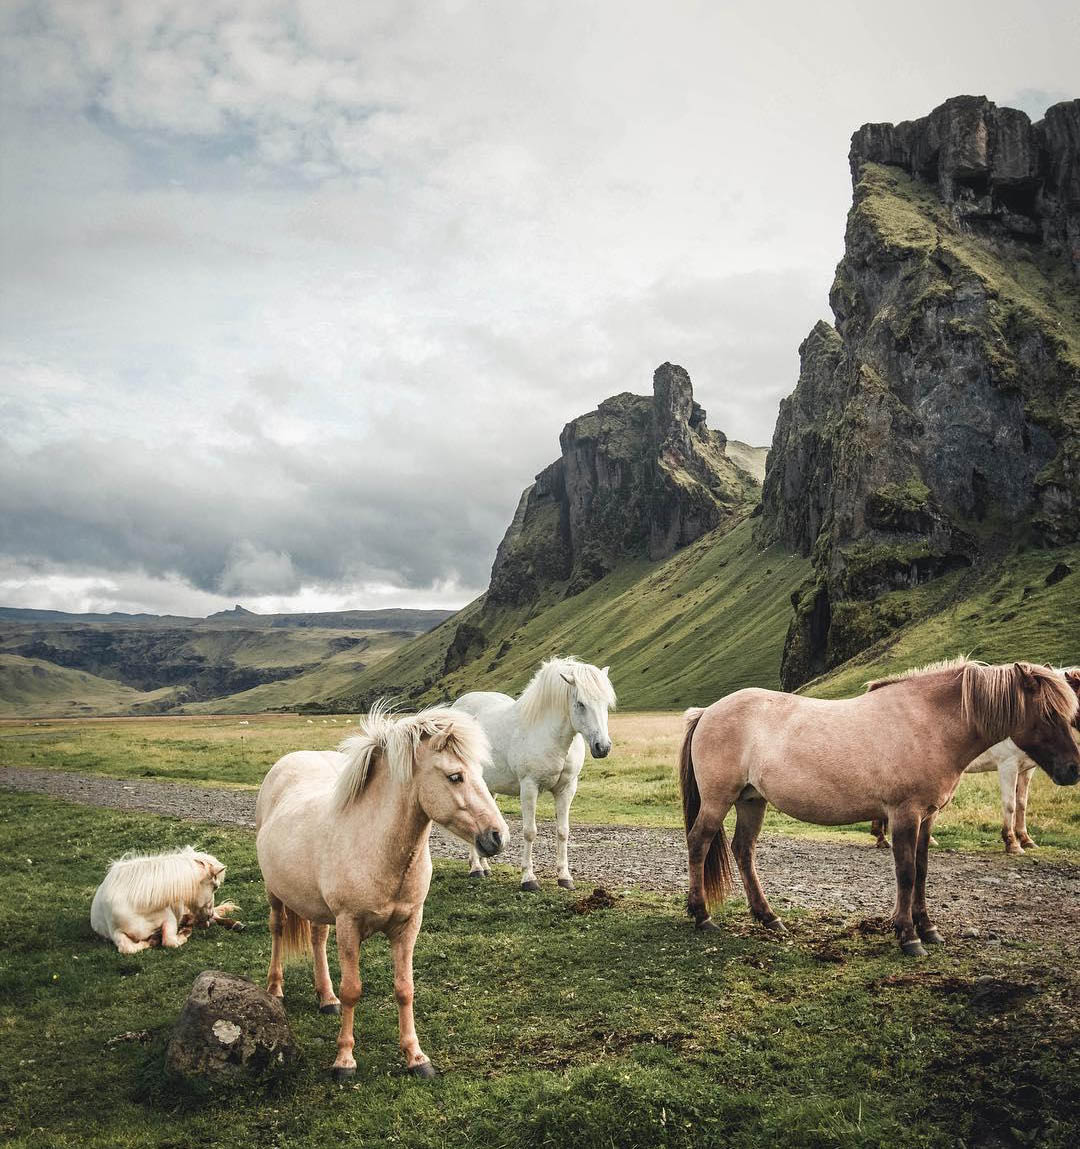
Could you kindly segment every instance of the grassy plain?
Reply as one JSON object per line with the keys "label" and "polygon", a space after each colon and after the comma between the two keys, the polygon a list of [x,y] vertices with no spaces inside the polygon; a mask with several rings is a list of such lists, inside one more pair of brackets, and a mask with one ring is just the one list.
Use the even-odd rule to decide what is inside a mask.
{"label": "grassy plain", "polygon": [[[300,717],[293,715],[263,714],[241,719],[233,716],[0,722],[0,765],[58,769],[130,779],[147,779],[256,788],[268,768],[285,752],[303,748],[332,748],[350,728],[356,716]],[[676,827],[682,824],[675,764],[682,731],[681,716],[668,712],[617,713],[610,718],[614,749],[606,760],[587,760],[572,812],[574,822]],[[939,820],[936,836],[943,845],[957,847],[995,847],[1000,829],[1000,801],[995,775],[965,777],[954,800]],[[1040,771],[1035,774],[1029,806],[1029,827],[1043,848],[1080,849],[1080,792],[1056,787]],[[806,826],[770,809],[765,830],[823,837],[850,835],[865,841],[866,826],[831,829]],[[553,818],[551,795],[543,795],[539,807],[540,818]],[[519,813],[517,800],[499,797],[500,805],[510,817]]]}
{"label": "grassy plain", "polygon": [[[778,939],[750,926],[743,907],[729,906],[720,935],[693,932],[675,899],[634,893],[593,914],[573,914],[566,894],[521,895],[511,876],[476,885],[458,881],[438,866],[416,955],[418,1033],[442,1076],[428,1084],[401,1075],[389,958],[382,938],[365,947],[355,1083],[337,1087],[325,1073],[334,1049],[335,1022],[316,1013],[306,967],[288,969],[285,1000],[301,1051],[300,1065],[276,1086],[216,1092],[183,1087],[163,1074],[164,1039],[197,972],[218,967],[262,981],[270,948],[251,833],[75,806],[38,796],[0,792],[0,1134],[12,1147],[69,1146],[311,1145],[510,1146],[809,1146],[1074,1145],[1080,1115],[1072,1072],[1077,1046],[1075,963],[1049,945],[984,947],[959,941],[916,965],[905,963],[886,934],[861,932],[827,917],[789,916],[790,937]],[[130,847],[177,845],[193,839],[228,862],[224,892],[240,903],[250,927],[244,934],[200,933],[181,949],[123,957],[89,932],[88,904],[108,858]],[[974,985],[978,975],[993,975],[994,994],[980,996]]]}

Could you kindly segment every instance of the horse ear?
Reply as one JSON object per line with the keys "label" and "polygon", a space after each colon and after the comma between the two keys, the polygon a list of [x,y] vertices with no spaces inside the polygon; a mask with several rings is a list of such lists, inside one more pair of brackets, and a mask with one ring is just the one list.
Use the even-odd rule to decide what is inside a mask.
{"label": "horse ear", "polygon": [[572,674],[568,675],[560,671],[560,675],[567,684],[573,686],[574,684],[574,678]]}
{"label": "horse ear", "polygon": [[1070,669],[1065,671],[1065,676],[1066,680],[1073,690],[1080,694],[1080,669]]}
{"label": "horse ear", "polygon": [[610,676],[609,675],[610,666],[605,666],[601,668],[601,673],[606,677]]}
{"label": "horse ear", "polygon": [[1032,672],[1030,664],[1022,662],[1016,662],[1014,665],[1014,671],[1017,677],[1017,681],[1023,690],[1028,693],[1035,693],[1039,687],[1039,683],[1036,677]]}
{"label": "horse ear", "polygon": [[211,876],[215,881],[220,882],[222,879],[225,872],[225,867],[223,864],[211,869]]}

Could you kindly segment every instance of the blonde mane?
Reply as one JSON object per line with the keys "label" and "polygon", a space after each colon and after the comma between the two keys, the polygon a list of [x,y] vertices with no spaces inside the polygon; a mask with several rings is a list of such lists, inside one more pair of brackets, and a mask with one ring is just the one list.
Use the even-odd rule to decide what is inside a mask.
{"label": "blonde mane", "polygon": [[583,701],[604,704],[611,710],[616,707],[616,695],[608,677],[601,669],[572,657],[558,657],[544,661],[518,699],[522,720],[528,725],[542,720],[550,713],[568,713],[571,699],[571,685],[565,679],[572,678],[574,687]]}
{"label": "blonde mane", "polygon": [[190,845],[179,849],[157,854],[142,854],[130,852],[111,862],[105,880],[114,894],[125,896],[136,911],[146,910],[189,902],[207,876],[207,871],[225,867],[211,855],[198,852]]}
{"label": "blonde mane", "polygon": [[[989,665],[958,657],[907,670],[898,675],[869,682],[865,688],[869,692],[906,680],[951,672],[961,679],[961,717],[982,734],[996,742],[1004,740],[1027,723],[1031,716],[1029,709],[1034,703],[1038,708],[1039,717],[1049,720],[1058,717],[1071,724],[1077,716],[1078,699],[1062,672],[1048,667],[1027,663]],[[1041,687],[1035,695],[1025,690],[1020,677],[1026,673]]]}
{"label": "blonde mane", "polygon": [[335,802],[342,811],[359,798],[365,787],[377,756],[384,762],[392,781],[406,785],[412,778],[416,755],[422,740],[431,739],[433,748],[449,753],[467,766],[472,766],[481,771],[490,762],[490,747],[486,735],[476,720],[465,712],[443,707],[430,707],[412,716],[395,718],[386,702],[377,701],[360,724],[358,733],[343,740],[337,749],[346,756],[346,762],[335,784]]}

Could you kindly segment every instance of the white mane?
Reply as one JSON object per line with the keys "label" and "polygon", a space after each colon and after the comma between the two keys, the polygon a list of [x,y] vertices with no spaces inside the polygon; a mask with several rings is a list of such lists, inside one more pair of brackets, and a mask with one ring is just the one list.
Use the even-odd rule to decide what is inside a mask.
{"label": "white mane", "polygon": [[225,869],[213,855],[198,852],[190,845],[177,850],[151,855],[130,852],[111,862],[105,880],[114,896],[124,895],[137,912],[190,901],[210,870]]}
{"label": "white mane", "polygon": [[448,752],[467,765],[481,771],[490,762],[490,748],[486,734],[471,715],[445,707],[427,708],[410,717],[394,718],[385,702],[379,700],[361,722],[358,733],[342,741],[337,749],[346,756],[346,762],[335,784],[335,799],[339,808],[344,809],[359,797],[365,786],[376,755],[381,756],[393,781],[404,784],[411,780],[417,751],[423,739],[430,738],[434,749]]}
{"label": "white mane", "polygon": [[542,664],[518,699],[522,720],[529,724],[541,721],[550,713],[563,714],[568,713],[571,697],[571,686],[567,679],[571,679],[582,701],[604,704],[611,710],[616,706],[616,695],[607,675],[594,665],[582,662],[572,656],[548,659]]}

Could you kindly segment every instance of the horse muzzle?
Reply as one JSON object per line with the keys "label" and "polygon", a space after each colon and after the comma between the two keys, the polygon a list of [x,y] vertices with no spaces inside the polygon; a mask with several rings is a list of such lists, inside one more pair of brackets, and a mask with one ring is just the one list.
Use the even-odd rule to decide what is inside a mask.
{"label": "horse muzzle", "polygon": [[1077,784],[1080,779],[1080,765],[1074,762],[1056,764],[1050,774],[1054,783],[1060,786],[1069,786]]}
{"label": "horse muzzle", "polygon": [[610,752],[612,743],[609,741],[598,742],[592,743],[591,750],[592,757],[598,759],[604,759]]}
{"label": "horse muzzle", "polygon": [[496,829],[490,829],[477,834],[475,840],[476,850],[484,857],[490,857],[500,852],[506,843],[506,836],[500,831]]}

